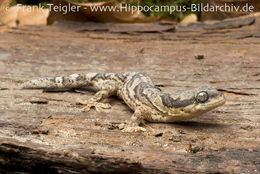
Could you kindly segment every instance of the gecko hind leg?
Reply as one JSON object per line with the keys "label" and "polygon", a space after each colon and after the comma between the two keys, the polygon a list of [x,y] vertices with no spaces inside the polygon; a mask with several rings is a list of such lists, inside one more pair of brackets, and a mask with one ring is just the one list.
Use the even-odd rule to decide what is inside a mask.
{"label": "gecko hind leg", "polygon": [[[106,82],[106,87],[97,92],[94,97],[93,97],[89,100],[79,100],[77,103],[84,105],[86,105],[83,109],[83,111],[88,112],[91,108],[95,108],[97,110],[95,111],[102,112],[103,110],[104,109],[110,109],[111,107],[112,106],[108,103],[103,103],[99,101],[105,100],[104,99],[116,94],[117,89],[115,85],[113,83]],[[109,85],[107,84],[109,83]]]}
{"label": "gecko hind leg", "polygon": [[122,132],[145,132],[146,130],[146,129],[140,126],[139,126],[142,122],[143,124],[144,119],[143,115],[145,114],[142,109],[143,108],[137,107],[134,113],[131,117],[131,120],[129,124],[120,124],[119,127],[120,130],[121,128]]}
{"label": "gecko hind leg", "polygon": [[88,112],[91,108],[95,108],[97,110],[95,111],[102,112],[104,108],[105,109],[110,109],[111,107],[112,106],[108,103],[101,103],[100,101],[104,99],[109,97],[108,93],[109,92],[101,90],[103,91],[101,91],[97,92],[94,97],[93,97],[89,100],[79,100],[78,103],[84,105],[85,105],[83,109],[84,112]]}

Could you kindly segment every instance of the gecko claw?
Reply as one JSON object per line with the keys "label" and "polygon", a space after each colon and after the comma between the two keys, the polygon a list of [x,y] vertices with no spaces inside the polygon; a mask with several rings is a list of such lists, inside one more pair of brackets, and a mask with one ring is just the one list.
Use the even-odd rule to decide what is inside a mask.
{"label": "gecko claw", "polygon": [[138,126],[132,126],[125,124],[121,124],[120,123],[119,128],[122,132],[126,132],[130,133],[135,132],[144,132],[147,130],[145,128]]}
{"label": "gecko claw", "polygon": [[87,105],[83,108],[83,112],[88,112],[91,108],[95,108],[97,112],[103,112],[103,109],[110,109],[111,107],[111,105],[107,103],[103,103],[92,101],[84,100],[80,100],[77,102],[78,104]]}
{"label": "gecko claw", "polygon": [[97,112],[103,112],[104,109],[110,109],[111,107],[111,105],[107,103],[97,103],[95,106]]}

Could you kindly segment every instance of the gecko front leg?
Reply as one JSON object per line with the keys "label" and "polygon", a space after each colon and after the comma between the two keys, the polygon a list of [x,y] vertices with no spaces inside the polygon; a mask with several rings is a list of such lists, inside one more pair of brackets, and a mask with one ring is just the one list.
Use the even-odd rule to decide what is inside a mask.
{"label": "gecko front leg", "polygon": [[142,123],[143,123],[144,119],[144,115],[147,114],[149,114],[141,107],[137,107],[135,110],[134,114],[131,116],[131,120],[129,124],[121,124],[119,125],[119,129],[122,129],[123,132],[142,132],[146,131],[146,129],[142,127],[138,126]]}
{"label": "gecko front leg", "polygon": [[107,80],[101,83],[93,85],[95,86],[98,86],[100,89],[91,99],[87,100],[79,100],[77,103],[84,105],[86,105],[83,109],[83,111],[88,112],[91,108],[95,108],[98,112],[102,112],[104,108],[105,109],[110,109],[111,107],[112,106],[108,103],[101,103],[104,99],[116,94],[117,90],[117,86],[116,83],[110,80]]}

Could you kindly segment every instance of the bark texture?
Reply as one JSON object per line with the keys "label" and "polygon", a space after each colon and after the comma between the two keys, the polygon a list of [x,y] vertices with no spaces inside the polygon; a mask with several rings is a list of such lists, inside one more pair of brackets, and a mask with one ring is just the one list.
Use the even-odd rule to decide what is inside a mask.
{"label": "bark texture", "polygon": [[[9,29],[4,32],[0,33],[0,172],[16,172],[33,173],[41,171],[45,173],[156,173],[259,173],[260,169],[259,123],[260,115],[260,18],[256,16],[253,24],[236,27],[209,29],[202,24],[179,27],[174,31],[155,33],[92,31],[84,30],[85,25],[66,23],[43,27],[25,27],[17,29]],[[49,93],[38,90],[21,90],[19,86],[24,81],[36,78],[83,72],[100,72],[142,71],[150,75],[157,85],[167,92],[175,93],[205,84],[209,84],[224,92],[228,102],[223,106],[193,120],[175,124],[149,123],[145,125],[147,132],[143,133],[123,133],[118,130],[118,125],[123,122],[127,122],[133,112],[117,98],[111,98],[106,101],[112,103],[112,109],[104,113],[98,113],[93,110],[87,113],[81,112],[81,106],[76,105],[77,98],[84,99],[94,95],[90,92],[83,94],[75,92],[65,92]]]}

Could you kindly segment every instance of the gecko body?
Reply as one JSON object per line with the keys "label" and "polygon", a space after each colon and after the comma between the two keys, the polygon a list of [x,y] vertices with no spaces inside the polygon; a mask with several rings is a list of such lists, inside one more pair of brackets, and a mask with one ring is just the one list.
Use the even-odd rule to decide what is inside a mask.
{"label": "gecko body", "polygon": [[47,90],[64,89],[74,89],[88,87],[94,87],[97,92],[91,99],[87,100],[79,101],[79,103],[86,105],[83,110],[88,111],[91,107],[95,107],[99,112],[100,110],[110,108],[110,105],[106,103],[101,103],[101,101],[113,95],[115,95],[122,99],[134,112],[132,116],[129,124],[122,126],[123,131],[130,132],[145,131],[145,128],[138,126],[145,120],[152,122],[173,122],[186,120],[200,115],[224,104],[225,102],[225,98],[223,94],[210,86],[203,86],[177,94],[170,94],[164,93],[158,88],[154,84],[150,77],[144,73],[134,72],[127,72],[125,73],[90,73],[74,74],[66,76],[54,77],[31,80],[22,84],[22,88],[29,89],[43,89]]}

